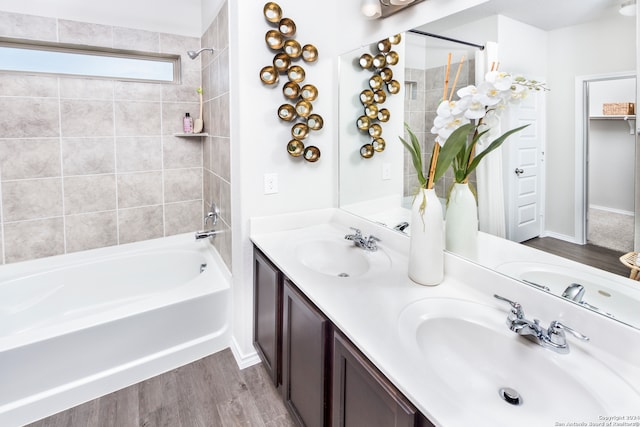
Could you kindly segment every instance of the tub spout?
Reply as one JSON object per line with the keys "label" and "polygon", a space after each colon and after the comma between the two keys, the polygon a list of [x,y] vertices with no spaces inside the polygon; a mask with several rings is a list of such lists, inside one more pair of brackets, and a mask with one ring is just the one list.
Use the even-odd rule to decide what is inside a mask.
{"label": "tub spout", "polygon": [[195,239],[198,240],[213,237],[220,232],[219,230],[215,230],[211,230],[199,231],[195,233]]}

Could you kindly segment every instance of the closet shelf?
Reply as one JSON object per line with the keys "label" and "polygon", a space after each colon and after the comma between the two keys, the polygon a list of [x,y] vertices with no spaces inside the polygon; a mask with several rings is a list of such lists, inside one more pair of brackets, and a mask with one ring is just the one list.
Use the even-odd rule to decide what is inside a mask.
{"label": "closet shelf", "polygon": [[629,133],[634,136],[635,132],[635,125],[636,115],[594,115],[589,117],[591,121],[592,120],[613,120],[626,121],[629,127]]}
{"label": "closet shelf", "polygon": [[635,120],[636,116],[634,115],[594,115],[589,117],[591,118],[589,119],[596,120]]}

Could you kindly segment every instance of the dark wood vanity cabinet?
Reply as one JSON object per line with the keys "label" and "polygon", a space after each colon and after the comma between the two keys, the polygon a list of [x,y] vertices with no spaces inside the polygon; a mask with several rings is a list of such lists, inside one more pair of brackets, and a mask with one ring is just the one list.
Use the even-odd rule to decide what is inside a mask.
{"label": "dark wood vanity cabinet", "polygon": [[329,425],[328,418],[329,384],[330,378],[329,357],[331,325],[329,321],[286,277],[284,281],[283,304],[283,365],[282,392],[285,403],[292,415],[300,425],[311,427],[320,427]]}
{"label": "dark wood vanity cabinet", "polygon": [[275,384],[281,391],[285,404],[297,425],[311,427],[434,427],[430,423],[326,317],[317,307],[256,248],[254,252],[254,346]]}
{"label": "dark wood vanity cabinet", "polygon": [[276,386],[281,385],[282,317],[283,274],[258,249],[254,247],[254,313],[253,336],[254,346]]}
{"label": "dark wood vanity cabinet", "polygon": [[332,427],[400,427],[429,426],[418,411],[371,363],[350,341],[335,330],[333,337],[333,366]]}

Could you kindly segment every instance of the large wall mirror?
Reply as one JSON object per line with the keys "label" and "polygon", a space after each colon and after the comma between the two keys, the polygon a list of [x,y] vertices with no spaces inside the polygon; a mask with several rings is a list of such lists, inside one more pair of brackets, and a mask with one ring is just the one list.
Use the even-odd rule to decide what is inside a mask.
{"label": "large wall mirror", "polygon": [[[480,239],[480,245],[490,245],[498,240],[507,246],[483,252],[482,247],[474,261],[624,323],[640,328],[640,291],[640,284],[625,277],[586,267],[584,271],[560,263],[552,268],[534,268],[527,258],[529,248],[519,243],[532,237],[544,235],[579,244],[587,240],[585,222],[590,204],[609,203],[616,210],[631,216],[631,228],[625,232],[629,252],[634,249],[634,224],[636,189],[633,171],[638,170],[635,117],[629,115],[611,120],[598,118],[603,103],[636,102],[636,49],[635,18],[619,14],[620,2],[615,0],[582,1],[574,0],[559,5],[550,0],[535,3],[522,0],[491,0],[483,5],[402,33],[402,42],[397,48],[401,60],[392,73],[402,86],[399,94],[384,101],[392,116],[384,128],[385,150],[365,160],[357,152],[367,137],[358,132],[355,122],[362,108],[358,96],[368,79],[358,66],[357,58],[375,48],[375,43],[344,53],[340,58],[339,124],[340,154],[339,204],[343,209],[398,230],[405,228],[410,216],[408,211],[417,183],[408,156],[398,138],[404,135],[403,122],[409,123],[429,154],[434,142],[430,132],[438,101],[442,96],[443,75],[448,53],[452,53],[452,67],[465,57],[458,88],[472,83],[485,72],[490,57],[498,58],[502,70],[547,82],[551,92],[529,97],[521,111],[509,114],[503,123],[512,128],[528,110],[536,124],[526,136],[537,141],[532,189],[536,190],[535,224],[522,220],[522,209],[513,205],[518,183],[513,184],[513,162],[524,157],[506,142],[502,154],[505,227],[501,230],[486,229]],[[613,140],[627,148],[624,166],[618,160],[612,176],[627,173],[623,183],[615,183],[601,172],[587,169],[587,142],[591,151],[614,152]],[[447,175],[436,187],[437,194],[444,199],[453,177]],[[608,133],[609,148],[597,148],[594,142],[603,133]],[[622,202],[603,201],[620,189],[625,194],[617,197]],[[502,264],[496,259],[504,256],[511,262]],[[599,195],[587,193],[589,188],[599,191]],[[606,289],[598,284],[612,281]],[[419,33],[443,36],[433,37]]]}

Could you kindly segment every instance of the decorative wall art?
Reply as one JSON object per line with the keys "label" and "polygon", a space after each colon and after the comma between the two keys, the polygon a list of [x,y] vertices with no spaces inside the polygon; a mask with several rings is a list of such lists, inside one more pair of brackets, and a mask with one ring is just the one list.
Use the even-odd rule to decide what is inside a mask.
{"label": "decorative wall art", "polygon": [[357,128],[362,132],[369,135],[371,141],[363,145],[360,149],[360,155],[364,158],[371,158],[375,153],[384,151],[386,143],[383,137],[383,126],[391,117],[390,111],[382,106],[388,95],[397,94],[400,90],[400,83],[393,78],[393,71],[391,67],[399,63],[399,54],[391,48],[401,42],[401,34],[396,35],[380,41],[376,45],[377,53],[373,54],[365,53],[360,56],[358,61],[361,68],[373,72],[368,81],[368,87],[358,95],[363,108],[363,115],[357,118],[356,123]]}
{"label": "decorative wall art", "polygon": [[286,101],[278,107],[277,114],[280,120],[291,125],[291,139],[287,144],[287,152],[294,157],[300,157],[310,162],[316,162],[320,157],[320,150],[315,146],[305,144],[311,132],[321,130],[324,123],[322,117],[318,114],[313,112],[313,102],[318,98],[318,90],[313,84],[305,83],[306,75],[305,69],[299,65],[294,65],[293,62],[302,59],[303,62],[312,63],[318,60],[318,49],[313,45],[309,44],[301,45],[294,37],[297,29],[295,23],[292,19],[284,17],[280,6],[274,2],[269,2],[264,5],[263,13],[269,24],[278,28],[268,30],[265,35],[265,41],[268,48],[276,53],[271,64],[262,68],[260,72],[260,79],[266,85],[278,85],[281,76],[287,79],[282,88],[282,93]]}

